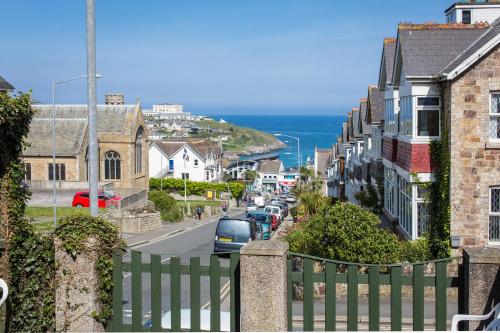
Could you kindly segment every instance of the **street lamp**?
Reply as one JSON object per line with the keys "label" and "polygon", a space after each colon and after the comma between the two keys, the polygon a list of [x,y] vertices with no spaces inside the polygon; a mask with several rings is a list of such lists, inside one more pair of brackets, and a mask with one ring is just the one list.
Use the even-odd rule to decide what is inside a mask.
{"label": "street lamp", "polygon": [[300,138],[286,134],[278,133],[273,134],[278,137],[282,137],[280,136],[291,138],[297,140],[297,151],[298,169],[299,174],[300,172],[301,166],[300,149]]}
{"label": "street lamp", "polygon": [[[57,224],[56,203],[56,124],[55,120],[56,118],[55,99],[56,85],[57,85],[85,78],[88,76],[80,76],[76,77],[59,81],[53,81],[52,84],[52,156],[52,167],[53,189],[53,223],[55,228]],[[95,78],[101,78],[101,75],[97,74]]]}

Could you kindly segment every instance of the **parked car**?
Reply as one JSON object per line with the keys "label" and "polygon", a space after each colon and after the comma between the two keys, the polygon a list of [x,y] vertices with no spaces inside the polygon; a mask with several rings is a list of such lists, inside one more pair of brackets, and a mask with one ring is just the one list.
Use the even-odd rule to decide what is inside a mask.
{"label": "parked car", "polygon": [[231,218],[227,217],[224,217],[219,220],[215,234],[214,245],[214,252],[234,252],[238,253],[242,247],[251,240],[255,240],[258,229],[255,221],[251,221]]}
{"label": "parked car", "polygon": [[246,207],[246,212],[255,211],[257,210],[257,207],[255,203],[251,202],[247,204]]}
{"label": "parked car", "polygon": [[[211,323],[210,309],[200,309],[200,331],[210,331],[210,321]],[[191,326],[190,309],[181,309],[181,327],[180,327],[182,331],[191,331]],[[225,332],[230,332],[230,313],[226,311],[220,311],[220,331]],[[161,317],[161,328],[167,330],[171,330],[171,311],[163,313]],[[148,319],[144,324],[144,328],[148,329],[152,329],[152,320]]]}
{"label": "parked car", "polygon": [[280,223],[279,219],[274,215],[270,214],[271,218],[271,226],[272,230],[276,230],[278,227]]}
{"label": "parked car", "polygon": [[278,226],[280,224],[283,218],[281,209],[279,206],[269,205],[267,206],[265,206],[264,210],[272,215],[276,216],[278,222]]}
{"label": "parked car", "polygon": [[260,239],[265,240],[266,240],[270,239],[271,235],[272,223],[272,218],[270,214],[262,210],[255,210],[257,211],[248,212],[247,215],[247,219],[253,221],[254,221],[258,224],[256,225],[261,227],[261,235]]}
{"label": "parked car", "polygon": [[[105,208],[111,207],[115,208],[119,206],[119,202],[122,198],[119,196],[117,196],[110,192],[103,191],[98,193],[98,208]],[[81,207],[86,207],[86,208],[90,207],[90,200],[88,191],[76,192],[73,198],[72,205],[74,207],[83,208]]]}
{"label": "parked car", "polygon": [[254,202],[257,207],[261,208],[265,207],[265,198],[262,196],[257,196],[254,198]]}
{"label": "parked car", "polygon": [[286,198],[286,202],[289,203],[296,203],[296,199],[295,196],[291,195],[290,195]]}

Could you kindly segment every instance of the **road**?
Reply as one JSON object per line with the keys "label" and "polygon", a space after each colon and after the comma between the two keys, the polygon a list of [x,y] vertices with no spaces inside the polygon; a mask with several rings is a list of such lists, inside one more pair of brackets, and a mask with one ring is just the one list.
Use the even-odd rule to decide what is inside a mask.
{"label": "road", "polygon": [[[156,241],[134,247],[133,250],[142,252],[142,261],[147,263],[150,262],[150,254],[161,254],[161,261],[165,263],[169,261],[172,256],[181,257],[181,264],[188,264],[191,257],[200,257],[201,265],[209,266],[209,260],[213,250],[213,241],[217,225],[218,217],[203,220],[198,224],[190,229],[172,235],[167,238],[160,239]],[[151,301],[150,278],[150,273],[143,273],[142,278],[142,316],[144,320],[150,319]],[[124,317],[124,323],[131,323],[131,273],[125,273],[123,281]],[[162,276],[162,291],[153,290],[153,292],[161,292],[163,296],[162,299],[162,311],[168,311],[170,308],[170,281],[168,273]],[[189,276],[182,276],[181,283],[181,304],[182,308],[189,308],[190,295],[189,290]],[[205,308],[209,308],[209,277],[201,277],[201,303]],[[229,303],[227,300],[221,303],[221,311],[229,311]],[[221,266],[229,266],[229,259],[221,258]],[[244,217],[244,212],[234,214],[229,213],[230,216],[238,218]],[[228,278],[221,278],[221,289],[227,282]],[[130,251],[126,255],[125,261],[130,261]]]}

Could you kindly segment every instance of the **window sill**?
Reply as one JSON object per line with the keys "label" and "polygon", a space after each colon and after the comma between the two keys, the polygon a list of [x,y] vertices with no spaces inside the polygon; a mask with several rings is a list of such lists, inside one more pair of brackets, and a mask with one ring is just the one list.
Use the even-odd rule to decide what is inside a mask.
{"label": "window sill", "polygon": [[485,149],[500,149],[500,141],[489,141],[485,143]]}

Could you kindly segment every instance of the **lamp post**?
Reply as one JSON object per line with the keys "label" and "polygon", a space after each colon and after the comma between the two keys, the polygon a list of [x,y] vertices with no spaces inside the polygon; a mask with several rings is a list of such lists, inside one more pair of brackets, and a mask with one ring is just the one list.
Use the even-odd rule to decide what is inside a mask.
{"label": "lamp post", "polygon": [[184,147],[183,157],[184,165],[184,172],[183,176],[184,180],[184,202],[187,203],[187,179],[186,166],[186,162],[189,161],[189,158],[186,147],[185,149]]}
{"label": "lamp post", "polygon": [[[55,105],[56,87],[57,85],[81,79],[87,78],[87,76],[79,76],[63,80],[57,81],[52,81],[52,169],[53,191],[53,223],[55,228],[57,224],[56,201],[56,120],[56,103]],[[102,76],[97,73],[96,78],[101,78]]]}
{"label": "lamp post", "polygon": [[275,133],[274,135],[278,137],[282,137],[280,136],[291,138],[297,140],[297,150],[298,168],[298,172],[300,173],[301,166],[300,149],[300,138],[293,136],[285,134],[279,133]]}

